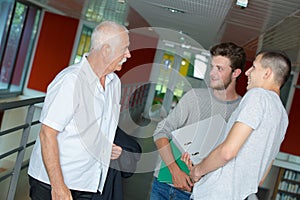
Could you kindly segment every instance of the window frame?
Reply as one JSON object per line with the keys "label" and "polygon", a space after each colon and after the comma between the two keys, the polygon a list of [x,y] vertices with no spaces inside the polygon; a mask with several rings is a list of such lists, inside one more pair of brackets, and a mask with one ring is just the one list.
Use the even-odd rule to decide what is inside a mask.
{"label": "window frame", "polygon": [[[19,0],[12,0],[8,3],[12,4],[7,12],[7,21],[3,29],[3,33],[1,41],[0,39],[1,44],[0,55],[0,73],[1,78],[5,78],[0,80],[2,85],[7,87],[0,88],[0,99],[4,98],[13,97],[23,94],[23,90],[25,85],[26,77],[29,67],[33,51],[33,47],[37,39],[37,33],[39,24],[41,19],[41,15],[42,11],[41,8],[27,2]],[[16,42],[13,48],[9,49],[9,45],[13,45],[9,41],[10,37],[12,37],[14,29],[13,28],[16,24],[14,24],[14,18],[16,15],[17,10],[17,6],[24,6],[24,12],[20,16],[25,19],[21,19],[21,24],[17,24],[16,28],[17,28],[20,34],[17,42],[13,40],[11,41]],[[6,74],[1,73],[5,70],[4,64],[8,59],[8,67],[7,67],[10,71]],[[12,55],[10,54],[9,50],[11,50],[16,54]],[[12,60],[10,56],[14,56]],[[15,23],[19,23],[18,21]],[[9,58],[6,60],[4,59]]]}

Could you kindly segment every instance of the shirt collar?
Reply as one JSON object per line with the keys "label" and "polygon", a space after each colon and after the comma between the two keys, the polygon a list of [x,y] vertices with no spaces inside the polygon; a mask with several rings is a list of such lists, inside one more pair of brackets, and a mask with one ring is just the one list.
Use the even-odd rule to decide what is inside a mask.
{"label": "shirt collar", "polygon": [[[95,81],[97,82],[98,80],[98,82],[100,81],[98,77],[93,70],[89,63],[87,59],[88,54],[86,53],[85,53],[82,58],[81,62],[83,67],[82,69],[83,71],[86,75],[87,80],[90,85],[94,83]],[[105,80],[106,84],[107,84],[113,80],[114,79],[114,75],[113,75],[114,73],[113,72],[106,75],[106,82]]]}

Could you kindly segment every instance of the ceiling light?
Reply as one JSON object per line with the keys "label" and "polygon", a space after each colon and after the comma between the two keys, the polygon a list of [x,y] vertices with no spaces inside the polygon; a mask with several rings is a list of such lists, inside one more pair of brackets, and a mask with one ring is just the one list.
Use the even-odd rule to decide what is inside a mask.
{"label": "ceiling light", "polygon": [[165,7],[165,9],[172,13],[186,13],[182,10],[181,10],[173,8]]}
{"label": "ceiling light", "polygon": [[246,8],[248,4],[248,0],[237,0],[236,5]]}
{"label": "ceiling light", "polygon": [[181,44],[182,49],[183,48],[190,49],[191,47],[191,45]]}

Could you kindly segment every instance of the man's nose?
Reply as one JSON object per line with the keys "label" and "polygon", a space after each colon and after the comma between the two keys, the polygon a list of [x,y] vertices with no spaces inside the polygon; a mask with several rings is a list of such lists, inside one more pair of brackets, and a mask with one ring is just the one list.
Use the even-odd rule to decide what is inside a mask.
{"label": "man's nose", "polygon": [[252,68],[252,67],[248,69],[245,73],[246,76],[249,76],[250,72],[251,74]]}
{"label": "man's nose", "polygon": [[125,56],[128,58],[132,57],[131,56],[130,51],[127,49]]}

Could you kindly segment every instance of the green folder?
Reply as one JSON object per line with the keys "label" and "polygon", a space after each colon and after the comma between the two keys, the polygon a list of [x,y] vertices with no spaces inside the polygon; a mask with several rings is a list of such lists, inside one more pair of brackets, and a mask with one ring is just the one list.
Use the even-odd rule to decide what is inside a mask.
{"label": "green folder", "polygon": [[[181,160],[181,156],[182,154],[176,146],[172,141],[170,141],[170,145],[176,162],[182,171],[189,175],[189,171],[188,168],[185,163]],[[158,181],[166,183],[172,183],[172,176],[169,170],[164,161],[162,161],[159,172],[158,177]]]}

